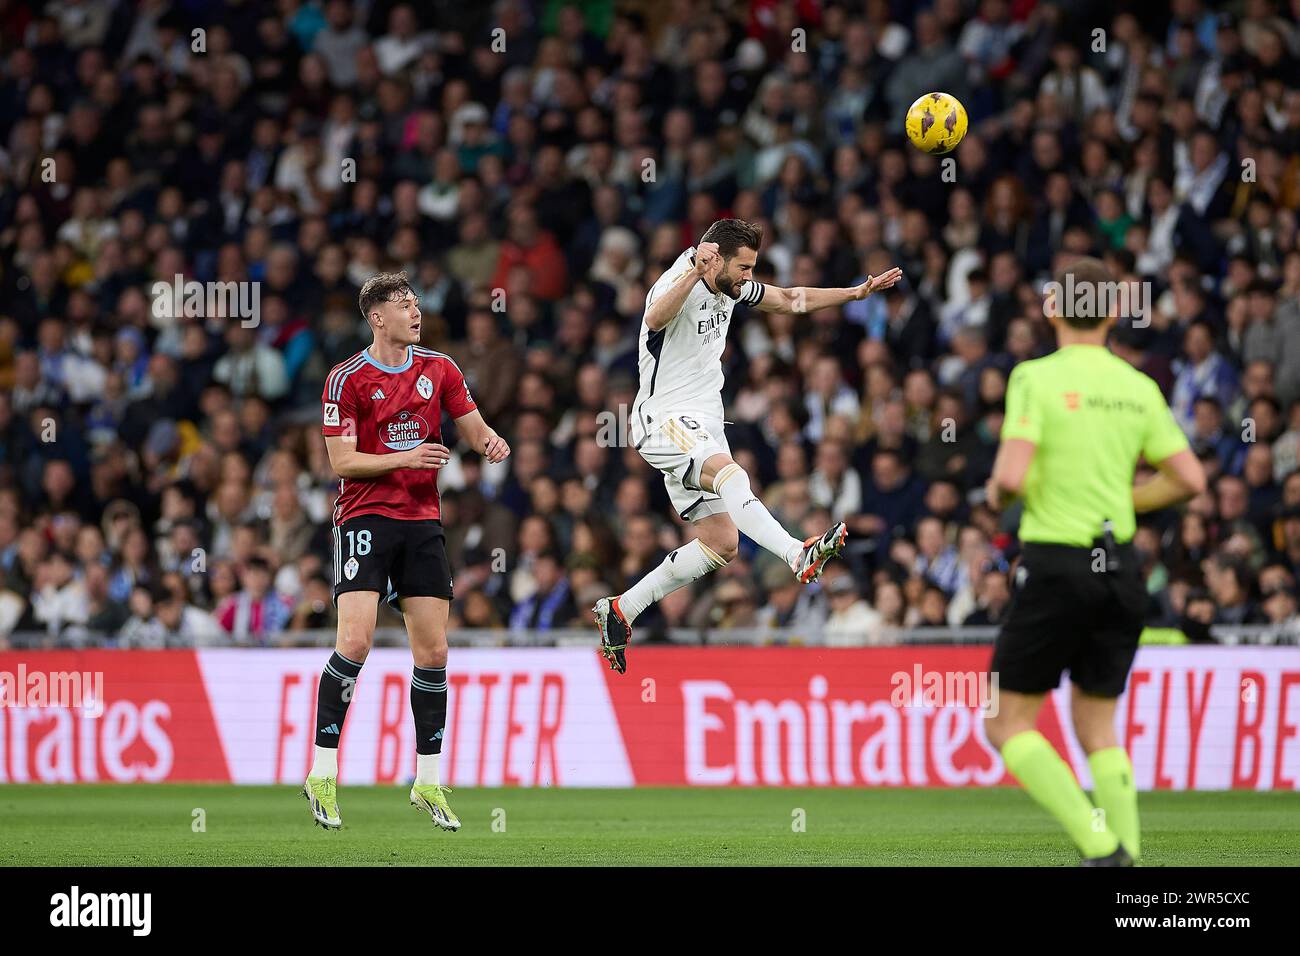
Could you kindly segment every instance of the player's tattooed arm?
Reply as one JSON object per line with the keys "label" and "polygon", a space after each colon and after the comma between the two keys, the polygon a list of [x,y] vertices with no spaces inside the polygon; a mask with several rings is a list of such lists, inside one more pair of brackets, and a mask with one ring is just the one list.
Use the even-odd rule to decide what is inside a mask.
{"label": "player's tattooed arm", "polygon": [[487,461],[494,464],[503,461],[510,453],[510,449],[506,441],[487,425],[478,409],[474,410],[454,420],[459,434],[475,451],[483,455]]}
{"label": "player's tattooed arm", "polygon": [[667,288],[661,290],[648,304],[644,316],[646,326],[654,332],[667,326],[680,311],[691,290],[700,279],[711,280],[723,265],[716,242],[703,242],[696,248],[694,265],[673,279]]}
{"label": "player's tattooed arm", "polygon": [[327,436],[325,440],[331,466],[342,479],[364,479],[378,477],[403,468],[419,470],[436,469],[448,464],[451,452],[444,445],[436,443],[424,443],[410,450],[386,454],[369,454],[356,451],[355,440],[344,436]]}
{"label": "player's tattooed arm", "polygon": [[860,285],[847,288],[825,288],[803,287],[782,288],[770,285],[765,286],[763,297],[755,306],[762,311],[802,314],[837,307],[851,301],[861,300],[874,293],[893,287],[903,276],[902,269],[895,267],[877,276],[870,276]]}

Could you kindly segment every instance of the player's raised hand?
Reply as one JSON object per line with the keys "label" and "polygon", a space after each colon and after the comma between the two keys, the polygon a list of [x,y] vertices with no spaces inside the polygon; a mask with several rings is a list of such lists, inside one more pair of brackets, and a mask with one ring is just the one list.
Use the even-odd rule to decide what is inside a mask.
{"label": "player's raised hand", "polygon": [[498,435],[493,435],[485,441],[484,455],[489,463],[495,464],[505,460],[510,454],[510,449],[506,441]]}
{"label": "player's raised hand", "polygon": [[450,458],[450,450],[445,446],[438,443],[424,443],[407,452],[408,460],[405,467],[417,470],[439,469],[447,464]]}
{"label": "player's raised hand", "polygon": [[856,298],[860,300],[865,298],[871,294],[891,288],[904,276],[900,267],[895,267],[877,276],[868,276],[866,280],[856,288]]}
{"label": "player's raised hand", "polygon": [[722,258],[719,252],[718,244],[713,242],[703,242],[696,248],[694,269],[697,276],[707,279],[715,275],[722,265]]}

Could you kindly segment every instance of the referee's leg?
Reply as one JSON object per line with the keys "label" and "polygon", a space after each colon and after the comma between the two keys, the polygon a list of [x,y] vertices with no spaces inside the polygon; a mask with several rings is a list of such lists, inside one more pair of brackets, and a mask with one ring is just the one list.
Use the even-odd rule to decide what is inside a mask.
{"label": "referee's leg", "polygon": [[1104,822],[1135,861],[1140,857],[1140,831],[1136,788],[1130,757],[1119,743],[1115,728],[1116,698],[1089,694],[1076,685],[1072,685],[1072,714],[1076,736],[1087,756],[1093,780],[1093,800],[1103,815]]}
{"label": "referee's leg", "polygon": [[[1035,801],[1057,819],[1086,860],[1102,860],[1116,854],[1120,841],[1083,791],[1072,770],[1046,738],[1034,728],[1046,695],[1059,685],[1063,672],[1070,670],[1072,679],[1078,680],[1073,665],[1080,657],[1080,649],[1089,646],[1091,624],[1089,611],[1095,579],[1090,570],[1088,550],[1026,544],[1010,611],[997,639],[990,667],[997,677],[997,709],[985,721],[986,736],[999,750],[1007,768]],[[1105,685],[1082,683],[1104,691]]]}
{"label": "referee's leg", "polygon": [[985,730],[988,741],[1000,751],[1008,770],[1036,802],[1051,814],[1060,823],[1085,859],[1109,857],[1120,845],[1116,834],[1099,819],[1091,802],[1083,791],[1070,768],[1047,739],[1035,729],[1036,720],[1045,698],[1045,693],[1023,693],[999,688],[996,713],[985,720]]}

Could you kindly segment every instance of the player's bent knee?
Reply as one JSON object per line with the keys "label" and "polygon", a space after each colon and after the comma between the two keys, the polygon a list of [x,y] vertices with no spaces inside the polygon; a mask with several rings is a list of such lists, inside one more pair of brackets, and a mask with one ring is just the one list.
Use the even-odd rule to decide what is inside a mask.
{"label": "player's bent knee", "polygon": [[719,471],[735,462],[729,454],[717,453],[708,457],[701,467],[700,474],[700,480],[701,486],[710,491],[715,491],[713,483]]}
{"label": "player's bent knee", "polygon": [[336,650],[344,657],[351,661],[358,663],[364,662],[373,644],[373,629],[359,622],[351,625],[340,624],[336,641]]}
{"label": "player's bent knee", "polygon": [[729,563],[738,556],[738,534],[733,533],[729,538],[721,537],[710,540],[701,539],[701,543],[712,551],[725,563]]}
{"label": "player's bent knee", "polygon": [[713,553],[725,563],[732,561],[738,555],[739,531],[727,515],[714,515],[703,520],[695,528],[700,544]]}
{"label": "player's bent knee", "polygon": [[447,631],[450,601],[440,598],[420,596],[406,599],[403,603],[403,612],[409,641],[416,666],[427,668],[440,668],[446,666],[448,658]]}
{"label": "player's bent knee", "polygon": [[413,660],[416,666],[428,669],[446,668],[449,659],[446,647],[444,646],[440,653],[432,652],[425,654],[413,654]]}
{"label": "player's bent knee", "polygon": [[372,646],[379,594],[367,591],[350,591],[337,596],[338,620],[336,642],[336,651],[347,659],[357,663],[364,662]]}
{"label": "player's bent knee", "polygon": [[441,668],[446,666],[448,662],[448,646],[444,633],[440,640],[435,639],[412,646],[412,654],[414,662],[417,666],[424,668]]}

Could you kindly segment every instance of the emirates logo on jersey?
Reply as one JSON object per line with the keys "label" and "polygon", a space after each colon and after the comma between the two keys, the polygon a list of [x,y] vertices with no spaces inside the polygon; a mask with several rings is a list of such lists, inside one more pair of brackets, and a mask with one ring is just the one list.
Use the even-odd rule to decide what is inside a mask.
{"label": "emirates logo on jersey", "polygon": [[433,393],[433,383],[423,374],[419,376],[416,385],[417,391],[422,398],[429,400]]}
{"label": "emirates logo on jersey", "polygon": [[697,334],[702,337],[701,345],[707,345],[721,339],[723,335],[722,325],[728,321],[728,311],[724,309],[711,311],[707,319],[700,318],[697,322]]}
{"label": "emirates logo on jersey", "polygon": [[429,424],[421,415],[408,411],[403,411],[380,424],[380,440],[390,449],[401,451],[408,450],[417,446],[426,440],[430,434]]}

